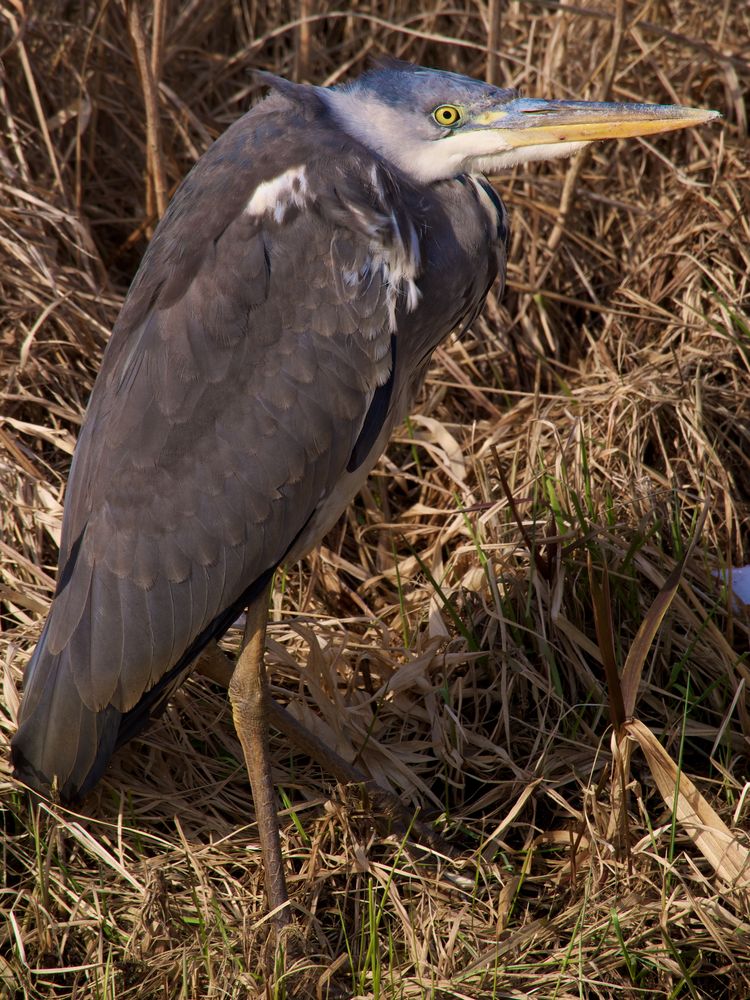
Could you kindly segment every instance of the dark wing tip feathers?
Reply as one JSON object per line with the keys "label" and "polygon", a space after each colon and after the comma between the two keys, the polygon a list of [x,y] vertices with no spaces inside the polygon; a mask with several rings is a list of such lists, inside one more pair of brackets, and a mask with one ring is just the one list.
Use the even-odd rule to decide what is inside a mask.
{"label": "dark wing tip feathers", "polygon": [[44,648],[44,633],[29,663],[25,696],[21,709],[18,729],[11,741],[11,757],[15,776],[41,795],[49,798],[51,786],[56,782],[59,798],[66,803],[76,803],[84,797],[100,777],[115,746],[121,714],[112,705],[97,713],[87,709],[81,700],[66,660],[66,651],[52,655]]}

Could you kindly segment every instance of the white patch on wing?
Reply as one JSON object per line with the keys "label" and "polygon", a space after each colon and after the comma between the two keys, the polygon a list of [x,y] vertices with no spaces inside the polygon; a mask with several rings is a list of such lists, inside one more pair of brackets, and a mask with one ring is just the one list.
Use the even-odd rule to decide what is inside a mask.
{"label": "white patch on wing", "polygon": [[282,222],[289,207],[303,208],[310,194],[305,166],[292,167],[275,178],[258,185],[247,204],[245,210],[250,216],[261,216],[272,213],[274,220],[278,223]]}
{"label": "white patch on wing", "polygon": [[366,212],[352,200],[340,199],[351,220],[369,239],[369,257],[361,272],[342,268],[341,275],[344,287],[353,287],[359,282],[370,284],[373,279],[381,281],[384,287],[390,333],[396,333],[396,310],[400,299],[409,313],[415,310],[422,296],[416,282],[420,272],[420,250],[418,237],[411,221],[405,218],[399,220],[395,211],[391,208],[382,176],[382,167],[374,162],[369,168],[369,181],[378,202]]}
{"label": "white patch on wing", "polygon": [[417,273],[417,262],[410,256],[402,252],[401,248],[387,249],[381,246],[373,246],[372,251],[372,267],[374,271],[380,271],[386,290],[386,305],[388,310],[389,328],[391,333],[395,333],[397,328],[396,317],[396,308],[399,296],[404,295],[407,312],[415,311],[421,297],[421,293],[416,283]]}

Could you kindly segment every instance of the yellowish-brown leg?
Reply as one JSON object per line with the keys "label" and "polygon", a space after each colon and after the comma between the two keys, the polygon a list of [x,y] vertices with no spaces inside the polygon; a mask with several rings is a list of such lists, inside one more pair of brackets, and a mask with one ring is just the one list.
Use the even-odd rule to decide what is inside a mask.
{"label": "yellowish-brown leg", "polygon": [[[318,762],[322,769],[330,774],[343,785],[352,784],[361,786],[374,805],[381,809],[396,833],[401,836],[408,832],[417,841],[450,857],[460,853],[427,823],[415,818],[411,810],[404,806],[395,794],[378,786],[376,782],[344,759],[294,718],[288,711],[267,694],[266,708],[268,723],[281,732],[292,745]],[[215,643],[210,643],[203,651],[197,665],[198,672],[231,691],[231,687],[238,668]]]}
{"label": "yellowish-brown leg", "polygon": [[276,912],[273,919],[278,927],[286,926],[290,920],[288,900],[280,841],[275,792],[273,784],[269,748],[269,696],[264,657],[269,592],[268,588],[248,607],[243,647],[228,686],[235,727],[242,746],[251,787],[258,825],[264,868],[266,893],[269,909]]}

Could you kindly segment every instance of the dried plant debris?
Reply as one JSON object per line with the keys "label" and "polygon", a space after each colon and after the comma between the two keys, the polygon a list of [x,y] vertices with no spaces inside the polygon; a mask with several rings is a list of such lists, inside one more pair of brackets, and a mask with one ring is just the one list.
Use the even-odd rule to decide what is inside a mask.
{"label": "dried plant debris", "polygon": [[[743,997],[750,996],[748,611],[733,598],[725,570],[750,563],[750,171],[747,155],[750,11],[744,4],[569,6],[550,4],[366,5],[331,13],[314,4],[46,4],[33,0],[3,8],[0,169],[0,600],[2,857],[0,995],[7,998],[432,997]],[[334,83],[383,53],[504,81],[532,95],[660,101],[719,108],[725,127],[595,148],[579,162],[537,166],[495,179],[513,217],[509,287],[464,337],[441,348],[416,413],[398,435],[363,492],[317,554],[277,575],[268,657],[275,695],[295,717],[432,824],[446,851],[372,822],[373,801],[362,786],[338,786],[275,732],[272,739],[295,921],[291,935],[274,948],[267,938],[257,832],[242,759],[223,688],[204,678],[192,677],[157,724],[122,751],[80,815],[30,799],[11,779],[8,758],[23,670],[53,591],[64,483],[85,403],[118,306],[165,201],[197,155],[261,93],[251,70]],[[488,32],[500,40],[500,54],[487,53]]]}

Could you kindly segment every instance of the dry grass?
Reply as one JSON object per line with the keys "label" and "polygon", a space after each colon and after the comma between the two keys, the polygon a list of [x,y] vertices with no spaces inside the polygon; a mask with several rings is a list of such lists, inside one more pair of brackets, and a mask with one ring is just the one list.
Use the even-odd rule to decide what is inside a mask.
{"label": "dry grass", "polygon": [[[539,2],[418,6],[402,0],[322,14],[319,4],[163,3],[141,9],[119,3],[31,3],[2,6],[4,76],[0,77],[1,551],[3,710],[0,714],[3,885],[0,903],[0,995],[7,997],[620,997],[745,997],[750,995],[750,929],[747,894],[749,621],[717,582],[714,571],[750,561],[750,169],[747,156],[750,8],[695,0],[617,5],[625,24],[608,11]],[[65,475],[102,346],[164,198],[207,144],[257,96],[253,67],[330,83],[380,52],[508,81],[532,94],[671,101],[720,108],[725,127],[594,149],[584,160],[497,179],[514,217],[510,288],[464,339],[441,349],[419,408],[321,554],[277,580],[269,654],[275,692],[312,729],[436,822],[456,854],[450,858],[374,832],[359,790],[339,788],[277,738],[272,745],[284,801],[283,837],[296,917],[296,936],[275,954],[266,940],[258,848],[247,784],[224,692],[203,679],[190,680],[159,724],[121,753],[80,817],[52,805],[33,806],[10,777],[7,759],[22,672],[51,595]],[[498,61],[485,53],[489,26],[500,11]]]}

